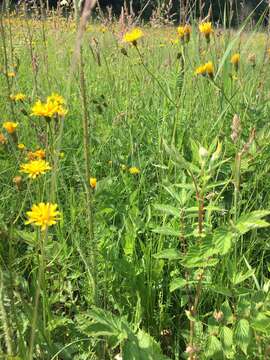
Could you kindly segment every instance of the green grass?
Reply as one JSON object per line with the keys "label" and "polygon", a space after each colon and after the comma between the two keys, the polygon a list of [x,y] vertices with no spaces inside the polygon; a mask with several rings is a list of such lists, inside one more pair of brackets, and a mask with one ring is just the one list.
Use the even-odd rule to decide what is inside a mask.
{"label": "green grass", "polygon": [[[141,57],[136,48],[121,43],[119,25],[113,24],[103,33],[100,25],[91,25],[84,35],[83,52],[85,87],[81,88],[79,60],[72,57],[76,39],[75,23],[53,16],[47,21],[24,21],[18,18],[5,18],[1,34],[1,54],[0,95],[1,121],[13,120],[19,123],[17,130],[18,141],[25,144],[26,150],[20,152],[12,137],[2,130],[9,142],[0,146],[0,356],[10,359],[113,359],[120,352],[124,360],[163,359],[267,359],[269,355],[270,325],[269,286],[269,199],[270,138],[269,117],[270,69],[267,34],[228,31],[214,34],[209,46],[194,24],[190,42],[184,46],[169,41],[177,36],[175,28],[143,29],[145,36],[137,42]],[[25,223],[29,209],[40,201],[57,203],[62,214],[61,220],[45,232]],[[54,91],[65,97],[68,113],[64,119],[52,120],[30,116],[31,108],[37,99],[45,100]],[[20,172],[20,165],[26,161],[27,151],[44,148],[53,170],[32,181]],[[211,60],[215,65],[214,79],[195,75],[195,68]],[[90,154],[90,176],[98,178],[96,190],[91,189],[85,176],[85,151]],[[89,147],[84,148],[83,115],[84,99],[89,120]],[[237,114],[241,123],[235,143],[231,139],[233,117]],[[10,95],[21,92],[27,95],[27,101],[15,103],[9,100]],[[229,61],[234,52],[240,52],[240,64],[238,73]],[[6,78],[6,67],[13,72],[15,63],[16,78]],[[140,169],[139,175],[131,175],[128,170],[132,165]],[[89,212],[93,217],[93,237],[89,228]],[[23,177],[18,188],[13,180],[16,175]],[[3,40],[6,46],[9,63],[5,63]],[[255,53],[255,63],[248,57]],[[124,46],[127,56],[120,51]]]}

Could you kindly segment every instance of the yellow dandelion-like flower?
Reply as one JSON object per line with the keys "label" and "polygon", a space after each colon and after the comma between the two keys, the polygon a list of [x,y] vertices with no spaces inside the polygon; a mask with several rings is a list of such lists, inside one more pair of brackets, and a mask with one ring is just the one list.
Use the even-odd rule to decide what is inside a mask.
{"label": "yellow dandelion-like flower", "polygon": [[191,26],[188,24],[183,25],[185,26],[179,26],[177,29],[178,34],[181,40],[186,40],[186,42],[189,42],[190,38],[191,30]]}
{"label": "yellow dandelion-like flower", "polygon": [[144,36],[144,35],[141,29],[137,28],[134,28],[134,29],[126,33],[123,38],[123,41],[127,43],[131,43],[135,46],[137,46],[137,41]]}
{"label": "yellow dandelion-like flower", "polygon": [[97,184],[97,179],[96,178],[92,178],[92,176],[89,180],[89,183],[92,189],[95,189]]}
{"label": "yellow dandelion-like flower", "polygon": [[41,231],[45,231],[48,227],[53,225],[57,223],[60,219],[60,213],[57,209],[58,205],[56,204],[46,203],[46,204],[42,202],[38,204],[34,204],[31,209],[31,210],[26,213],[28,220],[24,223],[27,224],[31,224],[36,226],[41,227]]}
{"label": "yellow dandelion-like flower", "polygon": [[45,159],[46,158],[46,154],[45,150],[41,149],[39,149],[33,152],[31,151],[28,152],[27,156],[29,160],[41,159]]}
{"label": "yellow dandelion-like flower", "polygon": [[199,30],[205,37],[208,43],[210,40],[210,36],[213,32],[212,23],[210,22],[204,22],[199,25]]}
{"label": "yellow dandelion-like flower", "polygon": [[9,78],[13,78],[17,75],[16,74],[13,70],[12,72],[8,72],[7,75]]}
{"label": "yellow dandelion-like flower", "polygon": [[26,99],[26,95],[22,93],[18,93],[14,95],[10,95],[10,99],[16,102],[20,101],[24,101]]}
{"label": "yellow dandelion-like flower", "polygon": [[234,65],[238,65],[240,60],[240,54],[238,53],[236,53],[232,55],[230,62]]}
{"label": "yellow dandelion-like flower", "polygon": [[18,125],[18,123],[7,121],[9,122],[5,122],[3,123],[3,127],[9,134],[13,134],[15,132]]}
{"label": "yellow dandelion-like flower", "polygon": [[65,103],[65,101],[63,97],[57,93],[52,93],[51,95],[47,97],[47,102],[55,102],[59,104],[60,105],[66,104]]}
{"label": "yellow dandelion-like flower", "polygon": [[140,173],[140,169],[134,166],[129,168],[129,173],[133,175],[136,175]]}
{"label": "yellow dandelion-like flower", "polygon": [[17,146],[18,149],[20,150],[24,150],[25,149],[25,145],[23,143],[19,143]]}
{"label": "yellow dandelion-like flower", "polygon": [[34,179],[40,175],[44,174],[48,171],[51,170],[49,163],[43,160],[34,160],[20,166],[20,172],[28,174],[28,177]]}
{"label": "yellow dandelion-like flower", "polygon": [[0,144],[3,145],[7,143],[7,138],[3,135],[5,134],[0,133]]}
{"label": "yellow dandelion-like flower", "polygon": [[196,68],[195,73],[197,75],[203,75],[203,76],[207,75],[211,78],[213,77],[214,71],[214,67],[212,62],[211,61],[207,62],[207,63]]}

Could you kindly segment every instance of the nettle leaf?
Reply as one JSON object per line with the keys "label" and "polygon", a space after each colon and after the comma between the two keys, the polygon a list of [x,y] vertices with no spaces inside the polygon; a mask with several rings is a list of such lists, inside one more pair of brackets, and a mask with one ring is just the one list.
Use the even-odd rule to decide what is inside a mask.
{"label": "nettle leaf", "polygon": [[152,232],[160,234],[169,236],[180,237],[181,234],[179,230],[176,230],[172,228],[168,227],[156,227],[152,229]]}
{"label": "nettle leaf", "polygon": [[205,351],[205,355],[206,359],[222,359],[222,345],[220,341],[216,336],[212,335],[210,335],[207,339]]}
{"label": "nettle leaf", "polygon": [[227,254],[230,250],[232,246],[234,238],[235,238],[235,233],[229,228],[221,227],[214,231],[213,238],[213,242],[215,245],[220,255],[223,255]]}
{"label": "nettle leaf", "polygon": [[180,213],[180,209],[177,208],[169,205],[161,204],[155,204],[154,207],[154,209],[161,212],[165,214],[174,216],[179,217]]}
{"label": "nettle leaf", "polygon": [[226,353],[230,353],[232,352],[233,340],[233,332],[229,327],[225,326],[223,326],[220,331],[220,338],[223,348],[224,352]]}
{"label": "nettle leaf", "polygon": [[261,219],[264,217],[270,214],[270,211],[264,210],[258,210],[252,212],[248,214],[243,215],[240,217],[235,225],[235,227],[240,234],[242,235],[253,229],[267,227],[270,225],[267,221]]}
{"label": "nettle leaf", "polygon": [[250,326],[248,320],[244,319],[240,319],[242,320],[239,320],[236,326],[234,333],[234,338],[235,342],[244,353],[246,356],[247,354],[247,349],[249,345],[251,339],[251,335]]}
{"label": "nettle leaf", "polygon": [[270,314],[262,313],[258,313],[256,317],[253,320],[250,325],[255,331],[262,332],[268,335],[270,335]]}
{"label": "nettle leaf", "polygon": [[218,262],[220,260],[214,257],[218,252],[217,250],[213,245],[211,239],[207,239],[205,238],[202,242],[191,246],[190,247],[187,253],[181,262],[183,266],[190,268],[199,267],[206,267],[215,266]]}
{"label": "nettle leaf", "polygon": [[227,324],[229,324],[233,323],[233,319],[234,319],[232,311],[228,301],[227,299],[221,306],[221,311],[223,312],[224,320],[225,320]]}
{"label": "nettle leaf", "polygon": [[170,292],[172,292],[178,289],[180,289],[184,287],[188,284],[188,281],[186,279],[180,278],[175,278],[177,279],[173,279],[170,283]]}
{"label": "nettle leaf", "polygon": [[180,254],[179,250],[171,248],[172,249],[165,249],[161,251],[156,254],[153,255],[153,257],[157,259],[172,260],[177,260],[181,258],[181,254]]}

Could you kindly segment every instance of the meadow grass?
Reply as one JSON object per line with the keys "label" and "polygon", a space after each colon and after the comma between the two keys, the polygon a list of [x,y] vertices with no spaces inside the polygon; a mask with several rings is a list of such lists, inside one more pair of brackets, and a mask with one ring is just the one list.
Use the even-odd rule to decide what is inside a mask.
{"label": "meadow grass", "polygon": [[[269,183],[270,133],[269,123],[270,57],[267,32],[257,30],[212,30],[209,43],[194,22],[189,41],[181,41],[175,27],[165,27],[156,29],[146,26],[142,29],[144,36],[135,43],[124,43],[122,39],[127,29],[116,23],[87,25],[79,55],[75,54],[77,22],[54,14],[43,20],[8,14],[1,18],[1,62],[0,89],[1,123],[12,121],[19,124],[15,130],[1,129],[0,146],[0,281],[0,355],[5,359],[123,359],[127,360],[160,359],[266,359],[270,356],[269,255]],[[54,226],[32,226],[26,222],[33,204],[56,203],[61,215]],[[56,111],[53,116],[34,116],[33,106],[40,99],[43,103],[54,92],[65,98],[63,107],[69,111],[63,116]],[[44,149],[50,170],[34,179],[21,172],[21,165],[29,162],[37,149]],[[196,68],[210,61],[213,65],[213,72],[196,75]],[[9,97],[21,93],[27,96],[17,102]],[[239,63],[232,64],[231,56],[240,53]]]}

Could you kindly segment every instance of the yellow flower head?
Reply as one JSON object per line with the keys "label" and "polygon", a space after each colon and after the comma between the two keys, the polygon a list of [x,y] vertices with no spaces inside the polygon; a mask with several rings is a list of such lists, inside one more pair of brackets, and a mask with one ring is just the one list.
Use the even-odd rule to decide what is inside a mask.
{"label": "yellow flower head", "polygon": [[180,38],[180,39],[184,40],[185,39],[187,43],[188,41],[189,43],[191,31],[191,26],[188,24],[183,25],[185,26],[179,26],[177,29],[178,34]]}
{"label": "yellow flower head", "polygon": [[17,102],[18,101],[24,101],[26,99],[26,95],[22,93],[18,93],[14,95],[10,95],[10,99]]}
{"label": "yellow flower head", "polygon": [[212,34],[213,32],[212,23],[210,22],[204,22],[199,25],[199,29],[201,33],[205,36],[207,41],[211,40],[210,39],[211,32]]}
{"label": "yellow flower head", "polygon": [[203,76],[207,75],[212,78],[214,73],[214,67],[212,62],[210,61],[205,64],[200,66],[195,70],[195,74],[198,75],[203,75]]}
{"label": "yellow flower head", "polygon": [[31,116],[35,116],[51,118],[57,115],[61,116],[61,117],[66,115],[68,111],[63,107],[64,101],[63,97],[57,94],[53,93],[52,95],[48,97],[46,103],[42,103],[39,99],[32,108],[32,111]]}
{"label": "yellow flower head", "polygon": [[60,105],[64,105],[65,103],[65,101],[63,97],[57,93],[52,93],[51,95],[47,97],[47,102],[55,102],[59,104]]}
{"label": "yellow flower head", "polygon": [[9,122],[5,122],[3,123],[3,127],[9,134],[13,134],[15,132],[18,125],[18,123],[7,121]]}
{"label": "yellow flower head", "polygon": [[16,74],[13,70],[12,72],[8,72],[7,75],[9,78],[13,78],[17,75]]}
{"label": "yellow flower head", "polygon": [[25,145],[23,143],[19,143],[17,146],[18,149],[20,150],[24,150],[25,149]]}
{"label": "yellow flower head", "polygon": [[129,168],[129,173],[133,175],[139,174],[140,173],[140,169],[134,166]]}
{"label": "yellow flower head", "polygon": [[35,152],[29,151],[27,155],[29,160],[41,159],[45,159],[46,155],[46,154],[45,150],[41,149],[36,150]]}
{"label": "yellow flower head", "polygon": [[92,176],[89,180],[89,183],[92,189],[95,189],[97,184],[97,179],[96,178],[92,178]]}
{"label": "yellow flower head", "polygon": [[20,172],[28,174],[28,177],[34,179],[40,175],[44,174],[48,171],[51,170],[49,163],[44,160],[34,160],[20,166]]}
{"label": "yellow flower head", "polygon": [[7,140],[5,136],[1,133],[0,134],[0,144],[3,145],[7,143]]}
{"label": "yellow flower head", "polygon": [[238,53],[236,53],[232,55],[231,60],[230,60],[233,65],[238,65],[238,64],[240,60],[240,54]]}
{"label": "yellow flower head", "polygon": [[47,230],[46,229],[50,226],[51,226],[57,223],[56,222],[60,220],[60,213],[57,209],[58,205],[56,204],[46,203],[46,204],[42,202],[38,204],[34,204],[31,209],[31,211],[26,212],[28,219],[25,223],[26,224],[33,224],[33,225],[41,227],[41,231]]}
{"label": "yellow flower head", "polygon": [[134,29],[126,33],[123,38],[124,42],[128,43],[132,43],[135,47],[137,45],[137,41],[144,35],[141,29],[137,28],[134,28]]}

